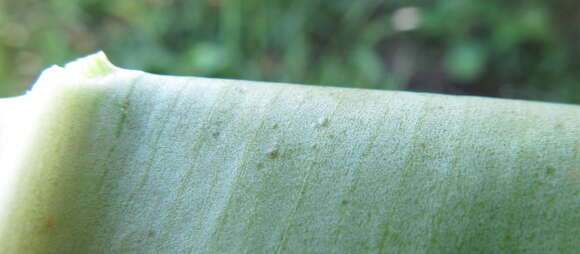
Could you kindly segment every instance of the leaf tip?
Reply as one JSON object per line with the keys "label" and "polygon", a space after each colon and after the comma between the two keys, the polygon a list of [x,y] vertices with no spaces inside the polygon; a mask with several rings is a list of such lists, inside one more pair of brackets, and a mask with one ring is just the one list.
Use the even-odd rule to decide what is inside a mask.
{"label": "leaf tip", "polygon": [[107,75],[115,71],[118,68],[111,63],[106,55],[103,51],[99,51],[95,53],[78,59],[65,65],[64,68],[67,70],[75,72],[80,75],[92,78],[102,77]]}

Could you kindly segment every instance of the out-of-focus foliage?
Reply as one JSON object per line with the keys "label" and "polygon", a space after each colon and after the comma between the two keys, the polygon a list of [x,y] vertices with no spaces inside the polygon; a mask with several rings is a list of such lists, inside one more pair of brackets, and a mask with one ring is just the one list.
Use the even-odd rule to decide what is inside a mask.
{"label": "out-of-focus foliage", "polygon": [[59,64],[103,48],[115,64],[126,67],[143,69],[151,72],[231,78],[387,89],[403,89],[580,103],[580,28],[580,1],[570,0],[477,0],[414,1],[338,0],[206,0],[202,1],[158,0],[131,1],[127,0],[86,0],[73,2],[64,0],[1,0],[0,5],[0,95],[17,95],[30,84],[41,69],[52,63]]}

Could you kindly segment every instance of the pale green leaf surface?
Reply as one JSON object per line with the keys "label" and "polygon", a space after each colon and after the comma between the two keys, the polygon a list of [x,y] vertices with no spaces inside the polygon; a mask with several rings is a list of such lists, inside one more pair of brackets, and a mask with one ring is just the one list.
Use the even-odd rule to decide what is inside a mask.
{"label": "pale green leaf surface", "polygon": [[[63,68],[55,67],[44,72],[32,91],[18,100],[23,110],[20,114],[2,114],[0,161],[2,178],[0,206],[0,253],[471,253],[579,253],[580,230],[580,107],[572,105],[401,92],[332,88],[242,81],[156,75],[112,67],[102,55],[95,55]],[[2,101],[0,112],[9,112]]]}

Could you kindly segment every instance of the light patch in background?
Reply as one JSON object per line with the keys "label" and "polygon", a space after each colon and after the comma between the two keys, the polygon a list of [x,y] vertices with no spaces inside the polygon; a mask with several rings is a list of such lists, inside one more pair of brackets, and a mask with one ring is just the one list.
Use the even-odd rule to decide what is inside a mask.
{"label": "light patch in background", "polygon": [[394,29],[400,31],[408,31],[416,29],[420,25],[422,17],[421,16],[421,9],[416,7],[405,7],[399,9],[395,11],[392,17],[392,24]]}

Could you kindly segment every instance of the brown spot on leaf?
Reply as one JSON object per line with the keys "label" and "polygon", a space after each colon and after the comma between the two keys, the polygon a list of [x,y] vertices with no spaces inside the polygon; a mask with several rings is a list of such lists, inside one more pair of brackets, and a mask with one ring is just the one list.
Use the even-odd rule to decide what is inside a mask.
{"label": "brown spot on leaf", "polygon": [[275,149],[267,153],[268,158],[273,159],[275,159],[279,157],[279,153],[277,149]]}
{"label": "brown spot on leaf", "polygon": [[50,220],[46,220],[45,224],[46,228],[51,229],[55,228],[55,224],[54,221],[49,219]]}

